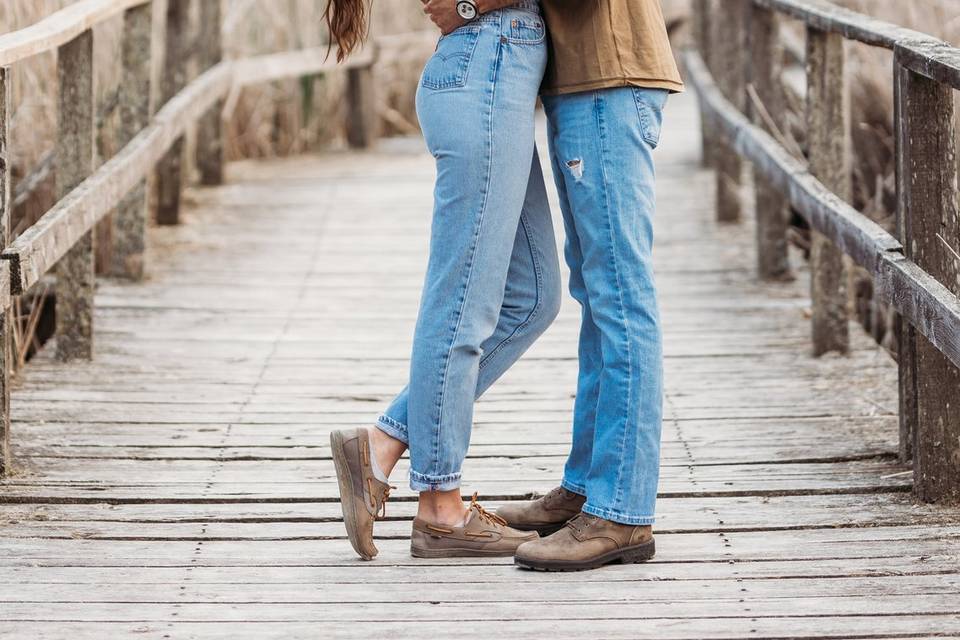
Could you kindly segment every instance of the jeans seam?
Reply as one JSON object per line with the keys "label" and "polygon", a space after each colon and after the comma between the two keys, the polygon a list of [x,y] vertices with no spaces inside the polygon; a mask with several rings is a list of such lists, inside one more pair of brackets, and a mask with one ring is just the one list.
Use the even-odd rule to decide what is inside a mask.
{"label": "jeans seam", "polygon": [[379,417],[376,423],[376,427],[381,431],[405,444],[409,445],[409,433],[406,426],[384,414]]}
{"label": "jeans seam", "polygon": [[[496,59],[494,64],[487,118],[488,122],[487,129],[487,162],[483,196],[478,219],[471,249],[466,279],[457,315],[457,320],[451,341],[451,349],[458,337],[462,326],[463,312],[472,282],[475,255],[483,225],[489,195],[493,161],[493,116],[496,93],[496,80],[503,48],[498,45]],[[440,390],[437,425],[434,438],[432,464],[437,465],[439,461],[440,437],[442,432],[444,400],[447,386],[450,360],[450,349],[448,349],[445,358]]]}
{"label": "jeans seam", "polygon": [[635,516],[626,514],[618,510],[596,507],[587,502],[582,508],[583,512],[597,517],[615,522],[636,526],[645,526],[654,524],[655,520],[655,515],[645,515]]}
{"label": "jeans seam", "polygon": [[409,472],[409,477],[411,489],[417,491],[425,491],[452,490],[460,486],[462,478],[462,474],[458,472],[452,474],[432,475],[423,474],[411,469]]}
{"label": "jeans seam", "polygon": [[569,491],[570,491],[579,495],[586,496],[587,491],[585,486],[580,484],[569,481],[566,477],[561,482],[561,486]]}
{"label": "jeans seam", "polygon": [[498,353],[517,337],[533,320],[539,313],[542,307],[543,297],[542,286],[542,267],[537,259],[536,245],[524,221],[524,214],[520,215],[520,225],[527,240],[536,278],[535,304],[523,322],[519,323],[512,333],[499,343],[487,354],[480,360],[479,369],[483,369],[488,360]]}
{"label": "jeans seam", "polygon": [[[605,143],[605,128],[603,116],[603,105],[602,92],[596,92],[595,102],[597,109],[598,139],[601,157],[600,166],[605,203],[605,212],[614,274],[616,279],[618,294],[618,308],[621,324],[625,333],[627,325],[624,310],[623,293],[612,226],[610,219],[611,213],[611,204],[609,198],[608,180],[605,163],[607,157]],[[623,454],[618,466],[614,504],[619,504],[622,498],[623,490],[621,481],[627,456]],[[629,339],[626,339],[627,357],[627,404],[629,408],[632,389],[632,351],[630,350]],[[628,416],[624,415],[621,430],[620,452],[624,454],[627,428],[625,424]]]}

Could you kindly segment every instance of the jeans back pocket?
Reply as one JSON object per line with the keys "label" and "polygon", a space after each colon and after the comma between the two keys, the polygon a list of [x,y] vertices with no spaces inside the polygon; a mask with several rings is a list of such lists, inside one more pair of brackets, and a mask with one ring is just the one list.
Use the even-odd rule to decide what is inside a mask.
{"label": "jeans back pocket", "polygon": [[532,15],[529,17],[520,17],[511,19],[508,40],[513,43],[520,44],[539,44],[545,41],[546,31],[543,20],[537,16]]}
{"label": "jeans back pocket", "polygon": [[662,112],[669,94],[667,90],[656,89],[634,88],[633,92],[640,120],[642,134],[645,140],[652,148],[656,148],[660,142],[663,116]]}
{"label": "jeans back pocket", "polygon": [[436,51],[425,66],[422,77],[422,86],[431,89],[446,89],[463,87],[466,83],[470,65],[480,34],[480,27],[462,27],[440,39]]}

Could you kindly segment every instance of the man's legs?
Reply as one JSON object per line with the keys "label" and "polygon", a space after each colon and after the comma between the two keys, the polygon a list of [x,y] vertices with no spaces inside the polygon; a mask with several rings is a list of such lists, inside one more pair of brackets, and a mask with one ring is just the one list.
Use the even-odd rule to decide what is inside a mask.
{"label": "man's legs", "polygon": [[545,102],[551,127],[551,149],[568,238],[566,256],[571,269],[571,292],[583,305],[580,351],[581,368],[574,428],[575,442],[565,472],[564,487],[588,496],[582,511],[620,524],[645,525],[653,523],[658,478],[662,409],[662,344],[652,266],[652,221],[654,210],[654,175],[653,150],[659,140],[661,111],[666,98],[665,91],[623,88],[548,98]]}
{"label": "man's legs", "polygon": [[665,91],[619,88],[544,99],[549,121],[552,158],[567,234],[566,258],[571,269],[571,293],[584,305],[580,341],[580,368],[572,450],[566,466],[563,486],[506,521],[533,521],[541,515],[566,516],[577,503],[577,493],[587,497],[580,511],[553,535],[520,545],[514,559],[519,566],[544,570],[583,570],[614,562],[641,562],[653,557],[656,548],[651,529],[657,492],[662,411],[662,345],[652,267],[652,220],[654,209],[654,168],[652,152],[659,140]]}

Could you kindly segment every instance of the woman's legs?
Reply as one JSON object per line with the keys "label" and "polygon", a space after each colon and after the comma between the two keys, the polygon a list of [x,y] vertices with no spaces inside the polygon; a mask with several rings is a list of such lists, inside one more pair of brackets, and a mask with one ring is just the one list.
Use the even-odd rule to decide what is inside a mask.
{"label": "woman's legs", "polygon": [[[478,398],[511,367],[550,325],[558,313],[561,299],[561,277],[552,222],[540,160],[534,152],[525,200],[515,236],[501,309],[495,330],[481,345],[482,354],[474,397]],[[371,429],[371,438],[377,462],[388,477],[407,447],[409,388],[404,388],[379,420],[376,429]],[[453,492],[459,502],[459,492]]]}
{"label": "woman's legs", "polygon": [[[502,305],[495,330],[481,345],[482,356],[480,360],[475,399],[479,397],[514,364],[552,323],[559,311],[562,296],[561,277],[554,233],[542,170],[538,156],[535,151],[526,196],[514,241]],[[408,413],[409,387],[404,387],[377,422],[381,435],[375,436],[378,442],[398,442],[403,448],[397,452],[393,447],[381,462],[392,469],[405,447],[408,437]]]}
{"label": "woman's legs", "polygon": [[[414,339],[408,388],[378,422],[379,429],[350,434],[343,445],[334,443],[345,521],[354,547],[372,556],[372,517],[389,492],[384,477],[395,464],[406,441],[410,446],[410,487],[421,493],[421,517],[414,521],[415,551],[437,557],[478,553],[511,553],[529,535],[506,530],[501,520],[472,503],[468,520],[460,496],[460,470],[469,444],[474,399],[516,359],[555,314],[560,294],[555,252],[549,216],[542,176],[534,152],[534,119],[537,95],[546,64],[545,28],[533,2],[525,2],[523,7],[493,12],[442,38],[426,67],[417,96],[417,110],[427,146],[436,159],[437,174],[430,254]],[[372,453],[380,463],[378,471],[364,453],[373,433]],[[379,447],[381,432],[396,439]],[[463,524],[464,532],[457,534],[452,529]],[[343,500],[345,491],[354,502]]]}
{"label": "woman's legs", "polygon": [[[535,180],[530,179],[534,155],[534,116],[537,89],[546,59],[542,28],[538,39],[523,40],[533,32],[516,33],[517,38],[504,37],[519,21],[505,12],[496,22],[467,27],[441,40],[437,55],[427,66],[418,96],[418,113],[428,147],[437,160],[437,178],[429,262],[414,339],[409,386],[406,396],[406,422],[402,410],[385,414],[378,425],[390,435],[410,443],[410,487],[418,491],[449,491],[460,487],[460,469],[467,449],[485,349],[504,352],[530,314],[529,304],[512,305],[514,292],[507,296],[516,244],[535,260],[542,249],[529,230],[533,223],[522,215],[530,182],[545,193],[538,165]],[[525,269],[518,271],[533,281],[533,286],[516,286],[516,296],[536,294],[539,274]],[[509,332],[494,337],[504,315],[511,316]],[[457,70],[462,71],[463,87],[456,87]],[[521,306],[527,315],[516,313]]]}

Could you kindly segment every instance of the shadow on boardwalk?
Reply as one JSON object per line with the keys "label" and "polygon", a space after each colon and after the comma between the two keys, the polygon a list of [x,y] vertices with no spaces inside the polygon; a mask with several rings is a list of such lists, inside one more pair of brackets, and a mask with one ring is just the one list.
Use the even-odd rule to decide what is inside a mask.
{"label": "shadow on boardwalk", "polygon": [[[379,152],[235,165],[228,187],[195,192],[183,227],[154,230],[150,279],[139,285],[103,283],[97,296],[97,354],[92,364],[61,365],[44,353],[30,367],[13,403],[19,473],[0,484],[0,633],[4,638],[81,637],[380,637],[371,620],[388,621],[392,638],[456,637],[655,638],[914,636],[960,633],[960,514],[911,503],[908,472],[896,464],[896,371],[889,358],[858,333],[851,357],[814,360],[809,356],[807,283],[760,285],[753,276],[752,230],[748,225],[719,227],[712,221],[712,178],[698,167],[698,129],[691,95],[672,102],[661,156],[657,262],[666,335],[667,411],[657,559],[652,563],[571,575],[543,575],[516,571],[508,560],[416,561],[406,551],[414,498],[403,482],[377,531],[382,554],[374,563],[357,562],[344,539],[327,441],[330,429],[368,423],[404,381],[417,297],[426,258],[433,165],[418,141],[384,141]],[[555,327],[479,404],[465,490],[478,490],[490,506],[555,486],[566,454],[576,366],[577,307],[569,299]]]}

